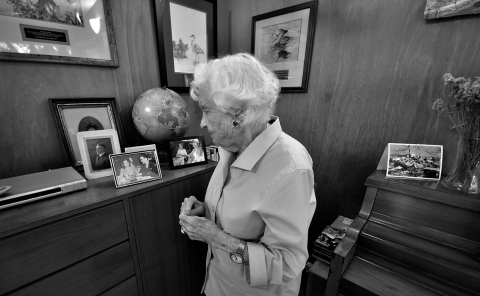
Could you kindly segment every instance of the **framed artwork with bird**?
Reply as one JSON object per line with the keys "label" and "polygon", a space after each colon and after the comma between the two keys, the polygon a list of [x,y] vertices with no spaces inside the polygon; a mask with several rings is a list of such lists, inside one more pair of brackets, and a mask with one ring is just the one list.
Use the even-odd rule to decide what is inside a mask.
{"label": "framed artwork with bird", "polygon": [[200,63],[205,63],[210,59],[215,58],[217,54],[216,17],[216,0],[155,0],[156,20],[157,27],[161,85],[178,92],[188,92],[190,77],[193,73],[196,66]]}
{"label": "framed artwork with bird", "polygon": [[307,92],[309,76],[317,7],[317,1],[312,1],[259,15],[253,17],[252,32],[252,53],[261,60],[276,74],[281,86],[282,92]]}

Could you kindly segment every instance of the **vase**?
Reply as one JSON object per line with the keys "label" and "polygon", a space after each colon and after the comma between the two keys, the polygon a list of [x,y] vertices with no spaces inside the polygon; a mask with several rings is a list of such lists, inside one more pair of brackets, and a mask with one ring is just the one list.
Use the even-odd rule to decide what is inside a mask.
{"label": "vase", "polygon": [[455,162],[452,169],[445,178],[443,178],[441,182],[442,186],[452,190],[457,190],[469,194],[480,194],[480,139],[473,139],[460,135]]}

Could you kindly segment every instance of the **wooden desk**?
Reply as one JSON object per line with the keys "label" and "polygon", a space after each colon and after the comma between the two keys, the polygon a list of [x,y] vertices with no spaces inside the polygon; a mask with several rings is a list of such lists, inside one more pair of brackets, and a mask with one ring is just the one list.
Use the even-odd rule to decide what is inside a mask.
{"label": "wooden desk", "polygon": [[191,241],[181,233],[178,218],[180,207],[185,197],[192,195],[203,201],[208,183],[215,167],[216,161],[208,164],[174,171],[162,166],[163,179],[132,186],[116,189],[112,177],[88,180],[88,189],[6,209],[0,211],[0,295],[123,295],[199,295],[204,280],[206,244]]}

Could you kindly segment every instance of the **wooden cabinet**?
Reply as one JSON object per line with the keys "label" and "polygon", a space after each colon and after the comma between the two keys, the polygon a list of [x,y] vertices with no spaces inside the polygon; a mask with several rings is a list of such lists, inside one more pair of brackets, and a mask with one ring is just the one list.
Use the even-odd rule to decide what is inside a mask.
{"label": "wooden cabinet", "polygon": [[89,181],[86,190],[52,198],[0,211],[0,295],[123,295],[199,295],[204,280],[206,243],[190,241],[186,235],[181,234],[178,219],[180,207],[185,197],[194,195],[202,201],[216,162],[205,165],[172,172],[164,167],[162,180],[116,189],[111,176]]}

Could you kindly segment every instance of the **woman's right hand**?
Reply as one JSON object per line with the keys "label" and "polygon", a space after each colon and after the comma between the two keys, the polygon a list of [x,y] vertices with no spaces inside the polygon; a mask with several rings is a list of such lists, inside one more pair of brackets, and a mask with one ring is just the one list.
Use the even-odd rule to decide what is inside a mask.
{"label": "woman's right hand", "polygon": [[181,215],[182,213],[188,216],[200,216],[205,214],[205,210],[204,203],[197,200],[194,196],[190,196],[190,197],[185,198],[183,204],[182,202],[181,211]]}

